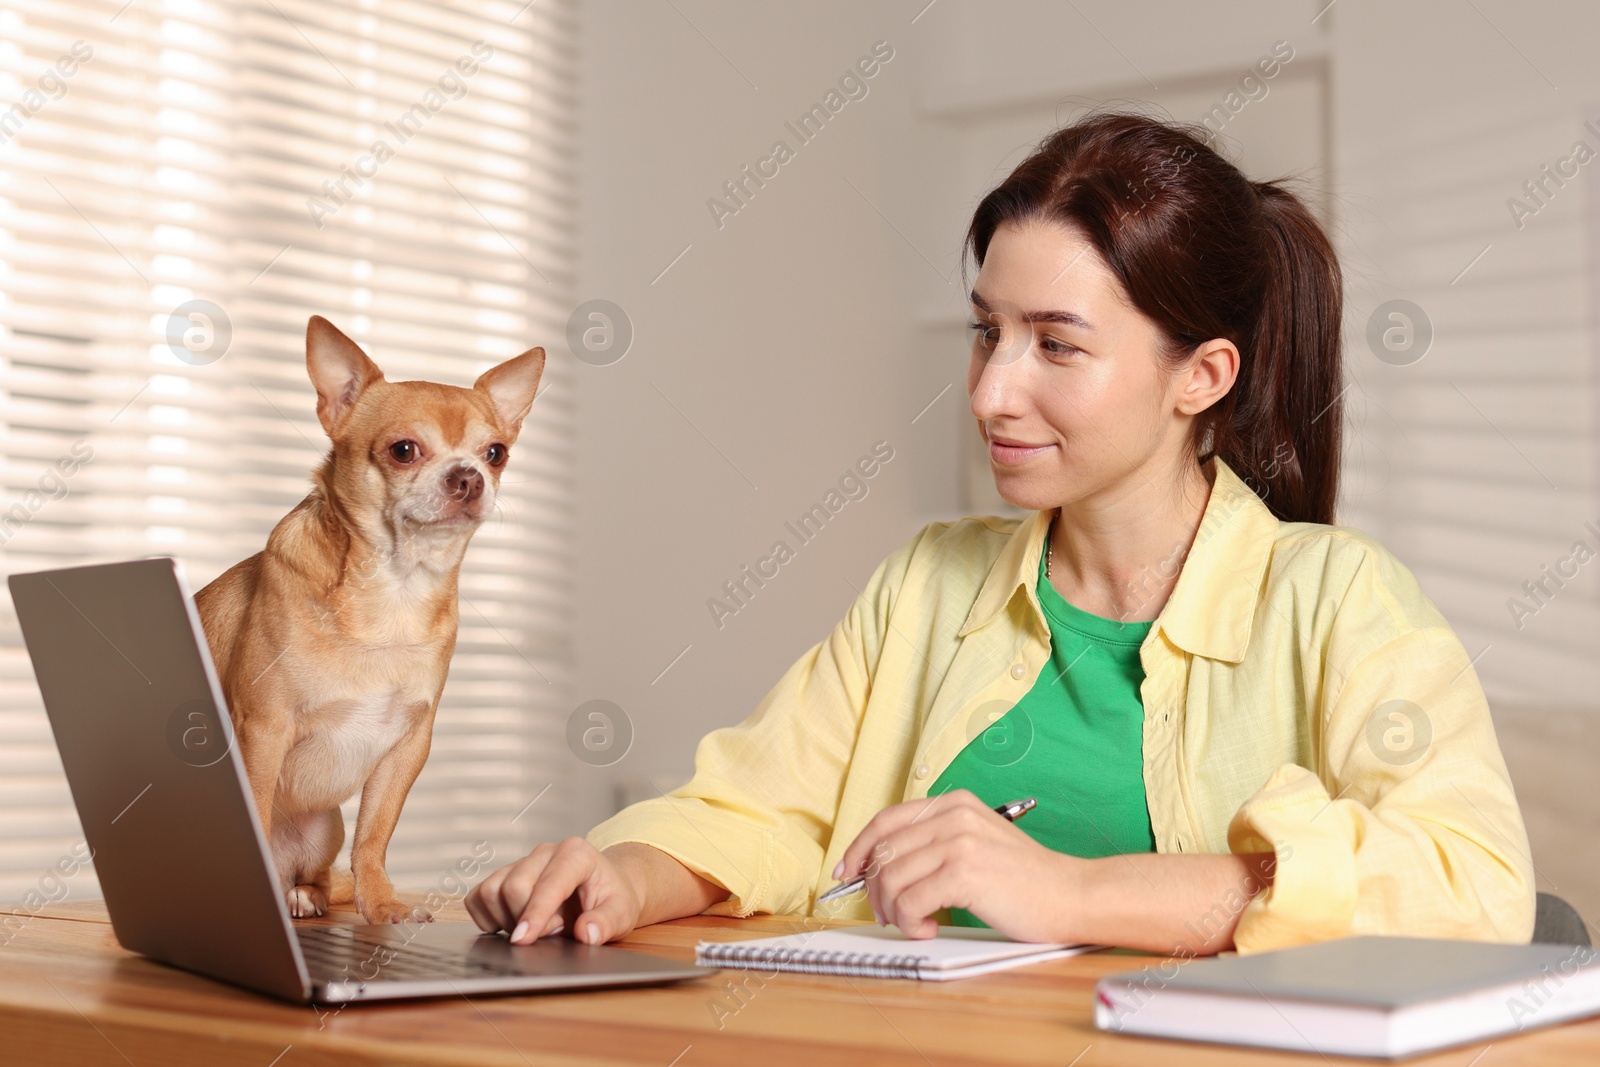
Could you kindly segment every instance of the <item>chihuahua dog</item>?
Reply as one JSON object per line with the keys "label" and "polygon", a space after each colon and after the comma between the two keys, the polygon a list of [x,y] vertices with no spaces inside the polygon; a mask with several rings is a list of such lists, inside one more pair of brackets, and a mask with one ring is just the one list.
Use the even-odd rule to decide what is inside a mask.
{"label": "chihuahua dog", "polygon": [[[263,551],[231,567],[194,596],[226,697],[257,810],[291,915],[321,916],[329,904],[353,901],[368,924],[432,920],[397,899],[385,868],[386,851],[407,795],[428,756],[434,717],[456,641],[459,568],[471,537],[492,507],[509,454],[535,398],[546,355],[537,347],[489,369],[468,389],[421,381],[388,382],[362,350],[324,318],[313,315],[307,326],[307,369],[317,394],[317,414],[332,443],[307,497],[274,527]],[[339,805],[360,791],[349,874],[331,869],[346,834]]]}

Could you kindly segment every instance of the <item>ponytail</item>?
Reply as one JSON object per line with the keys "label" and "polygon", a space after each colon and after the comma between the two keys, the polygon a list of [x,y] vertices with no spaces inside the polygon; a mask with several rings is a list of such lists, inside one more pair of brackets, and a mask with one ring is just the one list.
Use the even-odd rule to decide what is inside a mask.
{"label": "ponytail", "polygon": [[1239,376],[1228,393],[1195,418],[1187,455],[1219,455],[1282,520],[1333,524],[1339,477],[1343,405],[1341,355],[1342,277],[1335,253],[1322,227],[1296,195],[1276,182],[1252,182],[1211,147],[1204,126],[1165,122],[1131,112],[1093,113],[1055,132],[978,204],[966,238],[980,268],[996,228],[1040,219],[1069,226],[1083,234],[1122,283],[1133,304],[1154,323],[1166,342],[1160,358],[1169,371],[1182,368],[1199,344],[1221,337],[1240,350]]}
{"label": "ponytail", "polygon": [[1342,279],[1337,257],[1323,229],[1298,197],[1274,182],[1251,183],[1259,198],[1261,257],[1267,280],[1251,341],[1252,357],[1242,364],[1230,418],[1213,422],[1213,449],[1259,494],[1280,519],[1333,524],[1340,467],[1343,409],[1341,375]]}

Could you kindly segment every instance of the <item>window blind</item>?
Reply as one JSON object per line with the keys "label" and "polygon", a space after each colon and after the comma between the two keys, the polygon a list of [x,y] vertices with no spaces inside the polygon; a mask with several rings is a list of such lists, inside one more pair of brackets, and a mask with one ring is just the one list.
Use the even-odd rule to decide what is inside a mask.
{"label": "window blind", "polygon": [[[194,590],[264,545],[269,530],[309,489],[308,475],[327,448],[303,362],[306,318],[322,313],[363,346],[391,380],[421,378],[466,386],[486,367],[539,343],[555,356],[572,301],[575,18],[570,1],[365,0],[335,5],[305,0],[0,0],[0,544],[6,573],[152,555],[177,556]],[[571,390],[562,360],[553,357],[504,479],[496,513],[475,535],[460,575],[460,631],[427,765],[411,792],[388,856],[395,884],[434,889],[486,839],[498,866],[559,826],[559,789],[543,793],[560,770],[568,681]],[[0,901],[40,892],[77,899],[97,895],[91,870],[58,884],[48,876],[82,834],[8,597],[0,624]],[[346,864],[357,801],[347,803]]]}

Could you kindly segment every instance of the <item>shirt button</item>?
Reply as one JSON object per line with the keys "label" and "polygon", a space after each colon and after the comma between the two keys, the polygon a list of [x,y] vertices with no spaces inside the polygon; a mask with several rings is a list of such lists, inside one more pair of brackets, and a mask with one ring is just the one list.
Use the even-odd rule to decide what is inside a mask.
{"label": "shirt button", "polygon": [[918,765],[915,769],[915,776],[919,779],[926,779],[930,773],[930,768],[926,763]]}
{"label": "shirt button", "polygon": [[1011,668],[1011,674],[1014,679],[1022,679],[1027,671],[1023,663],[1016,663]]}

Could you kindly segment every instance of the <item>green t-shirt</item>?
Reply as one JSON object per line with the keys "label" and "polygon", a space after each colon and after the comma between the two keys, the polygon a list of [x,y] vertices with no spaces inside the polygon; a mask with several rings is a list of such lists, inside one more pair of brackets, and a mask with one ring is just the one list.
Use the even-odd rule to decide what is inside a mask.
{"label": "green t-shirt", "polygon": [[[1051,632],[1051,654],[1030,691],[971,741],[930,786],[929,795],[965,787],[991,807],[1031,795],[1039,803],[1015,824],[1049,849],[1088,858],[1155,850],[1144,785],[1142,745],[1144,711],[1139,689],[1145,675],[1138,651],[1153,622],[1126,622],[1089,613],[1067,602],[1046,578],[1044,565],[1049,546],[1042,552],[1036,590]],[[985,925],[965,909],[951,909],[951,922],[965,926]]]}

